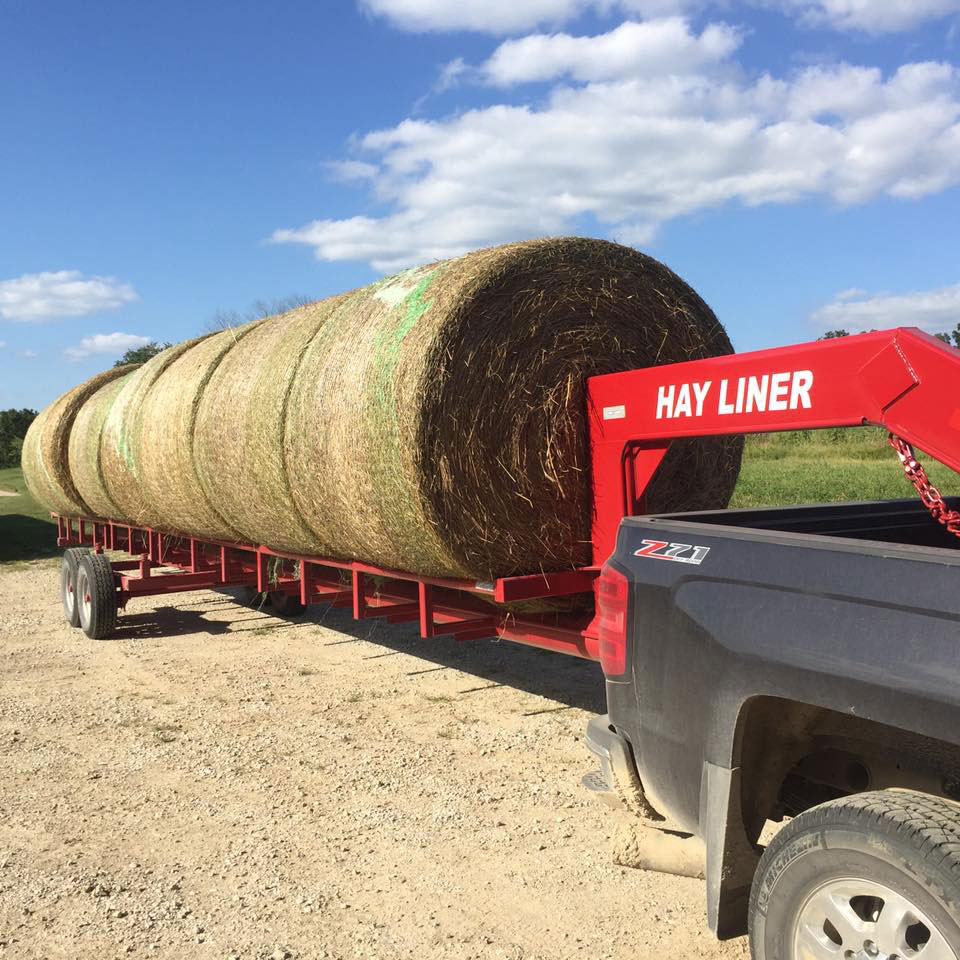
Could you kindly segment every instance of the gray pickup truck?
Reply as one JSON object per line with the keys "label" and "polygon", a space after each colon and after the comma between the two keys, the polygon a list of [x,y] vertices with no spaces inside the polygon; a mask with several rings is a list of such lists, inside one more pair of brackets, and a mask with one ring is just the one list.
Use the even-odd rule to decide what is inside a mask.
{"label": "gray pickup truck", "polygon": [[601,573],[600,612],[607,626],[607,663],[621,663],[622,676],[607,670],[607,715],[592,722],[587,736],[610,790],[653,824],[702,838],[706,850],[707,913],[713,932],[724,938],[749,932],[754,960],[885,960],[960,960],[960,541],[936,524],[919,501],[896,501],[624,518],[615,551]]}

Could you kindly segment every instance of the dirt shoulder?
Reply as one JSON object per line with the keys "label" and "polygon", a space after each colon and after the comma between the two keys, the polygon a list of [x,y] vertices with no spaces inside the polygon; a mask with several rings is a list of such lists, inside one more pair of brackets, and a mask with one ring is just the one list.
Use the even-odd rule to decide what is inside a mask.
{"label": "dirt shoulder", "polygon": [[57,566],[48,562],[0,568],[0,640],[4,661],[0,705],[0,955],[21,958],[155,957],[242,958],[529,958],[746,957],[745,943],[717,944],[705,930],[702,882],[616,867],[610,855],[618,818],[582,788],[579,779],[593,767],[581,737],[590,714],[603,710],[602,681],[595,665],[513,645],[419,639],[416,627],[354,622],[342,611],[317,610],[298,622],[283,622],[214,592],[133,602],[116,639],[97,643],[63,623],[57,596]]}

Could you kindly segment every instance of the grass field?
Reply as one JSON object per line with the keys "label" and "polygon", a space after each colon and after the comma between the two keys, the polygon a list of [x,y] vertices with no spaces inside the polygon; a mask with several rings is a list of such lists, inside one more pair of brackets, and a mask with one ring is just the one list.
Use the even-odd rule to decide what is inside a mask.
{"label": "grass field", "polygon": [[[885,432],[872,428],[857,429],[834,429],[758,435],[747,438],[740,478],[730,505],[734,507],[765,506],[850,500],[878,500],[908,498],[915,495],[913,488],[905,478],[897,456],[887,443]],[[918,451],[917,455],[933,481],[944,495],[960,495],[960,476]]]}
{"label": "grass field", "polygon": [[50,518],[49,511],[42,507],[28,494],[20,468],[0,468],[0,492],[15,492],[16,496],[0,496],[0,563],[53,556],[60,552],[56,546],[56,527]]}
{"label": "grass field", "polygon": [[[747,437],[742,471],[730,506],[742,507],[851,500],[895,499],[914,496],[913,489],[904,477],[899,462],[879,429],[806,431]],[[56,555],[55,528],[47,512],[28,495],[19,468],[0,469],[0,489],[18,493],[15,497],[0,496],[0,564]],[[930,458],[918,455],[944,494],[960,495],[960,476]]]}

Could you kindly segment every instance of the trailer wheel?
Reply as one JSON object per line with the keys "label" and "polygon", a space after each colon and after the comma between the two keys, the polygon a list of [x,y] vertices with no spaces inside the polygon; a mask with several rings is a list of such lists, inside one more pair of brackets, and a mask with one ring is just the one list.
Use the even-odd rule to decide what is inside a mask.
{"label": "trailer wheel", "polygon": [[750,897],[750,943],[753,960],[858,960],[872,958],[879,960],[960,960],[960,805],[926,794],[897,790],[859,794],[822,804],[803,813],[780,831],[766,849],[755,876]]}
{"label": "trailer wheel", "polygon": [[60,571],[60,592],[65,618],[71,627],[77,627],[80,623],[76,591],[77,573],[80,560],[89,552],[89,548],[79,547],[71,547],[64,550]]}
{"label": "trailer wheel", "polygon": [[305,607],[296,596],[282,591],[269,591],[268,596],[274,612],[278,617],[293,617],[301,615],[305,611]]}
{"label": "trailer wheel", "polygon": [[105,639],[115,630],[118,606],[115,581],[113,571],[109,561],[104,555],[91,553],[81,558],[78,569],[76,590],[78,605],[80,624],[86,635],[93,639]]}
{"label": "trailer wheel", "polygon": [[259,609],[270,604],[270,597],[269,593],[259,591],[253,587],[241,587],[240,601],[242,605]]}

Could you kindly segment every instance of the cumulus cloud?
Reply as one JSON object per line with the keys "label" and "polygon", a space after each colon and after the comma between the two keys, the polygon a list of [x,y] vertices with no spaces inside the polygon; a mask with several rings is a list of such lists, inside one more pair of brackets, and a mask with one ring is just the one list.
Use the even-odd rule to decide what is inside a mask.
{"label": "cumulus cloud", "polygon": [[149,337],[120,332],[116,332],[108,334],[97,334],[83,338],[79,345],[67,348],[64,353],[67,358],[73,360],[80,360],[95,354],[119,356],[131,349],[143,346],[150,342]]}
{"label": "cumulus cloud", "polygon": [[0,349],[4,349],[7,345],[7,341],[0,340]]}
{"label": "cumulus cloud", "polygon": [[[764,75],[751,81],[721,59],[713,69],[557,85],[538,106],[497,104],[438,121],[408,119],[393,128],[369,133],[358,141],[364,162],[375,167],[369,182],[384,215],[321,220],[275,231],[274,242],[308,244],[322,260],[365,260],[384,271],[506,240],[576,231],[584,219],[628,243],[648,243],[659,226],[670,219],[735,202],[749,205],[793,203],[816,196],[851,205],[883,194],[918,198],[960,181],[960,70],[943,63],[909,63],[887,76],[881,70],[847,65],[808,68],[786,79]],[[592,56],[589,44],[567,48],[562,70],[585,70]]]}
{"label": "cumulus cloud", "polygon": [[880,295],[870,296],[859,290],[844,291],[836,296],[833,301],[816,311],[812,316],[813,322],[826,329],[844,329],[854,332],[902,326],[915,326],[932,333],[951,331],[960,323],[960,284],[932,290],[895,295]]}
{"label": "cumulus cloud", "polygon": [[40,354],[37,350],[28,348],[22,351],[22,357],[29,359],[33,359],[38,358]]}
{"label": "cumulus cloud", "polygon": [[381,16],[400,29],[417,32],[466,30],[500,34],[516,33],[542,26],[558,26],[572,21],[588,12],[608,13],[614,11],[646,18],[693,12],[710,7],[732,10],[760,7],[777,10],[812,25],[877,33],[907,30],[960,11],[960,0],[736,0],[581,0],[359,0],[361,8],[373,15]]}
{"label": "cumulus cloud", "polygon": [[679,16],[641,22],[629,21],[602,35],[577,37],[564,33],[550,35],[535,34],[502,43],[478,71],[485,82],[504,87],[526,82],[545,81],[565,76],[584,82],[691,72],[708,65],[727,59],[741,43],[738,30],[723,24],[708,25],[699,36],[691,30],[688,22]]}
{"label": "cumulus cloud", "polygon": [[65,270],[22,275],[9,280],[0,281],[0,317],[13,321],[36,322],[58,317],[81,316],[100,311],[113,310],[139,299],[131,285],[120,283],[116,278],[99,276],[86,277],[79,271]]}

